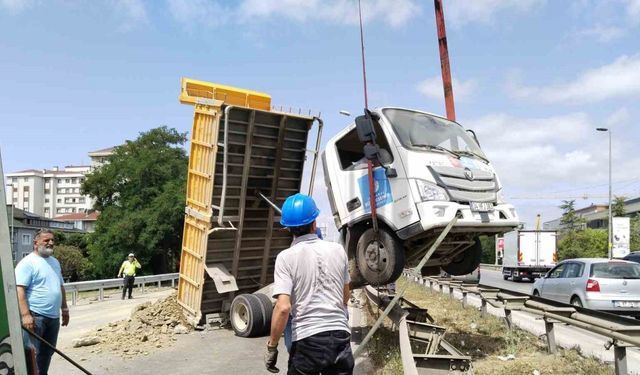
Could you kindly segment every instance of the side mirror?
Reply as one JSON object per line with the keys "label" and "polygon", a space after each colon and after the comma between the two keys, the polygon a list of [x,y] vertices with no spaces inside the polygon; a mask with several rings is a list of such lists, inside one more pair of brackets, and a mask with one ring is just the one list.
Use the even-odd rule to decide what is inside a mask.
{"label": "side mirror", "polygon": [[368,143],[370,142],[375,143],[376,136],[375,131],[373,127],[372,117],[369,111],[365,111],[365,115],[356,117],[355,121],[356,125],[357,134],[359,139],[362,143]]}

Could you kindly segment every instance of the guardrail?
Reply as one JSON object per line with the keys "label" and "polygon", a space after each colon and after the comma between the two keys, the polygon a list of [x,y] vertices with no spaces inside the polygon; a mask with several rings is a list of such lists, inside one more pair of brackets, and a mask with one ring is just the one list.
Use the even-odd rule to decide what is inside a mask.
{"label": "guardrail", "polygon": [[[78,297],[78,293],[81,291],[90,291],[99,290],[98,301],[104,301],[104,290],[117,288],[123,286],[123,278],[116,278],[114,279],[109,279],[85,281],[66,283],[64,285],[65,291],[72,294],[72,305],[76,305]],[[135,278],[135,283],[140,290],[144,293],[146,284],[157,283],[158,287],[161,287],[162,282],[166,282],[170,281],[172,289],[175,285],[175,282],[178,278],[179,273],[167,273],[169,274],[164,274],[145,276],[139,276]]]}
{"label": "guardrail", "polygon": [[479,267],[482,269],[500,270],[502,269],[502,265],[488,264],[481,263]]}
{"label": "guardrail", "polygon": [[504,310],[505,322],[509,328],[514,328],[511,315],[512,311],[522,311],[541,316],[545,324],[545,328],[548,352],[553,353],[557,351],[554,329],[554,323],[567,324],[609,338],[605,347],[608,351],[613,346],[614,352],[615,375],[627,375],[626,347],[640,347],[640,322],[634,319],[626,318],[616,315],[565,304],[529,295],[476,284],[465,284],[461,281],[432,277],[423,277],[405,271],[405,277],[432,290],[437,286],[442,294],[445,286],[448,290],[449,298],[454,299],[454,290],[458,290],[462,295],[463,308],[467,306],[467,294],[477,295],[481,301],[481,311],[482,315],[487,315],[487,305]]}
{"label": "guardrail", "polygon": [[[399,302],[392,307],[388,315],[398,329],[399,337],[400,351],[404,375],[410,375],[427,374],[431,375],[460,374],[467,374],[472,373],[471,364],[471,357],[464,355],[451,344],[444,339],[447,328],[433,324],[435,320],[429,315],[427,310],[420,308],[404,298],[400,298]],[[392,301],[391,295],[387,293],[382,293],[370,286],[366,286],[364,289],[369,301],[380,308],[386,309]]]}

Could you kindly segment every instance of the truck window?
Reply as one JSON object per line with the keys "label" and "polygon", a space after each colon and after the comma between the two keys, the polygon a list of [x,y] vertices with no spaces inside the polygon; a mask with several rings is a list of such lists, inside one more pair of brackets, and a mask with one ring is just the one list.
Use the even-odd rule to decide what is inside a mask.
{"label": "truck window", "polygon": [[[337,153],[340,160],[340,165],[343,170],[354,170],[367,168],[367,160],[364,158],[363,145],[358,138],[356,129],[355,128],[349,132],[336,142]],[[374,121],[374,129],[376,133],[376,143],[379,145],[382,162],[386,164],[393,162],[393,156],[386,137],[377,121]]]}

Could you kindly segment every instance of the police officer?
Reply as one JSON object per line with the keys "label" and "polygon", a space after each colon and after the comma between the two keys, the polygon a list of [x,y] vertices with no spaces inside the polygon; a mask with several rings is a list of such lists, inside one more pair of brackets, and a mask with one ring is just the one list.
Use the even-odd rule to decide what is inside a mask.
{"label": "police officer", "polygon": [[122,298],[124,301],[127,290],[128,290],[128,299],[132,299],[132,291],[135,279],[136,274],[136,270],[141,268],[140,264],[133,253],[128,254],[128,259],[123,262],[118,273],[118,278],[124,275],[123,284]]}
{"label": "police officer", "polygon": [[290,314],[292,318],[292,342],[288,364],[288,374],[352,374],[354,365],[350,344],[350,329],[347,316],[347,304],[349,297],[349,277],[347,256],[343,247],[336,243],[320,240],[316,234],[316,220],[320,211],[311,197],[299,193],[287,198],[282,208],[281,224],[289,229],[294,237],[291,247],[283,251],[277,256],[274,273],[273,296],[276,300],[272,320],[271,333],[265,356],[266,368],[271,372],[280,372],[276,366],[279,340],[285,328]]}

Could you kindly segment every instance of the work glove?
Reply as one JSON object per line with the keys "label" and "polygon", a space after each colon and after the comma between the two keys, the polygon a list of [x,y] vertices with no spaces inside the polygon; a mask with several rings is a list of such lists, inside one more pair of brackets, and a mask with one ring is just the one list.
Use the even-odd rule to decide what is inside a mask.
{"label": "work glove", "polygon": [[266,368],[269,372],[274,373],[278,373],[279,369],[275,366],[277,362],[278,352],[277,345],[272,347],[267,342],[267,350],[264,356],[264,360]]}

